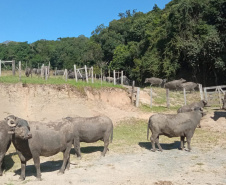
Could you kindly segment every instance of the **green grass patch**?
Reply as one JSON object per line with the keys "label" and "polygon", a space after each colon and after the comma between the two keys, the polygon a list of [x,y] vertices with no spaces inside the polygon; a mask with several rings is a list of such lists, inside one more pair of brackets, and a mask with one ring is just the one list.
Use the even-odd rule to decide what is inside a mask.
{"label": "green grass patch", "polygon": [[95,89],[99,89],[103,87],[118,88],[124,88],[120,85],[114,85],[114,84],[103,81],[102,82],[99,80],[95,80],[93,84],[89,78],[89,83],[88,83],[85,81],[78,80],[77,82],[73,79],[67,79],[67,82],[63,77],[55,76],[49,76],[51,77],[47,80],[44,79],[35,75],[32,76],[32,79],[31,77],[21,76],[21,81],[20,80],[18,76],[8,75],[6,76],[1,76],[0,79],[0,83],[17,83],[22,82],[21,83],[26,86],[28,84],[42,84],[59,85],[63,85],[67,84],[77,88],[82,88],[87,87],[87,86]]}
{"label": "green grass patch", "polygon": [[145,112],[150,112],[157,113],[162,112],[160,113],[164,112],[175,111],[176,114],[177,109],[181,106],[171,106],[168,108],[165,106],[153,106],[151,107],[145,104],[142,104],[140,107],[141,110]]}

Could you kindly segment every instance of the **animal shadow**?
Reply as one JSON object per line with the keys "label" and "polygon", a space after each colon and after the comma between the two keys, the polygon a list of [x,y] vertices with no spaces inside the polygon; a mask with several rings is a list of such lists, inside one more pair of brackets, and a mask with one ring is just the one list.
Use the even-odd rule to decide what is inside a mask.
{"label": "animal shadow", "polygon": [[[86,154],[100,151],[101,153],[104,149],[104,147],[102,146],[89,146],[85,147],[81,147],[80,151],[81,149],[81,153],[86,153]],[[75,154],[75,150],[73,148],[71,151],[71,154]]]}
{"label": "animal shadow", "polygon": [[7,155],[5,155],[3,162],[3,169],[6,171],[10,170],[13,166],[15,162],[14,161],[12,158],[14,155],[18,155],[16,154],[18,153],[15,152],[11,153]]}
{"label": "animal shadow", "polygon": [[224,111],[216,111],[215,110],[214,115],[215,116],[211,117],[214,121],[216,121],[220,118],[222,117],[226,118],[226,112]]}
{"label": "animal shadow", "polygon": [[[179,149],[180,147],[180,141],[174,141],[174,143],[168,143],[170,144],[166,143],[160,143],[161,146],[163,150]],[[139,142],[139,144],[138,142],[139,146],[148,150],[151,150],[152,149],[151,142]],[[156,149],[158,149],[157,145],[155,145],[156,147]]]}
{"label": "animal shadow", "polygon": [[[56,171],[60,169],[62,165],[63,161],[61,160],[57,160],[59,161],[47,161],[40,164],[40,167],[41,173],[50,172]],[[30,165],[27,165],[26,168],[26,177],[31,176],[36,176],[36,169],[34,164]],[[14,172],[16,175],[20,175],[21,173],[21,168],[19,169],[14,171]]]}

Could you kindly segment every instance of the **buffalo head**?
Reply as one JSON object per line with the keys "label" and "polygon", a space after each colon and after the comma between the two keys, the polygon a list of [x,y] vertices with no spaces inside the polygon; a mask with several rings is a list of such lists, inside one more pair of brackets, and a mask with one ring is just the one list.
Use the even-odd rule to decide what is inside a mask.
{"label": "buffalo head", "polygon": [[32,135],[30,131],[30,128],[27,121],[16,117],[12,115],[9,116],[4,119],[6,120],[8,125],[10,126],[11,130],[10,129],[9,134],[15,134],[15,138],[16,137],[26,140],[24,139],[28,139],[32,138]]}

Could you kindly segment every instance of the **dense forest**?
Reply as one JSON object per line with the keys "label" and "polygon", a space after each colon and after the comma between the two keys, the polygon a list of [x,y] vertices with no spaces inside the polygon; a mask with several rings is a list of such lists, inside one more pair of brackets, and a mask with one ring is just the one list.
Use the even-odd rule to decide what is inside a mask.
{"label": "dense forest", "polygon": [[205,86],[226,84],[226,0],[173,0],[162,9],[155,5],[149,13],[136,12],[136,10],[128,10],[124,13],[118,13],[119,19],[110,21],[109,26],[100,25],[93,31],[90,39],[84,36],[65,38],[59,38],[54,41],[44,40],[39,40],[33,43],[21,42],[12,42],[0,44],[0,59],[22,61],[24,67],[26,62],[28,66],[37,67],[44,63],[45,64],[51,63],[51,67],[61,69],[65,68],[72,69],[74,64],[78,66],[94,66],[95,73],[99,72],[101,67],[107,74],[108,70],[123,70],[130,79],[135,80],[137,84],[143,84],[145,78],[154,76],[155,77],[165,78],[169,80],[181,78],[191,81],[201,83]]}

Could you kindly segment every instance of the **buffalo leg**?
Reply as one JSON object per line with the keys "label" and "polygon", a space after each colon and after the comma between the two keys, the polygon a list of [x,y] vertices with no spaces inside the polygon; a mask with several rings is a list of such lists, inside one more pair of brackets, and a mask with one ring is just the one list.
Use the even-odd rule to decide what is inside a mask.
{"label": "buffalo leg", "polygon": [[19,179],[21,180],[25,180],[25,175],[26,161],[25,157],[22,155],[22,153],[17,150],[17,152],[21,162],[21,174]]}
{"label": "buffalo leg", "polygon": [[0,154],[0,176],[2,176],[2,165],[4,157],[4,154]]}
{"label": "buffalo leg", "polygon": [[150,138],[152,146],[152,151],[155,152],[156,151],[155,144],[156,138],[159,136],[157,135],[152,134],[152,136]]}
{"label": "buffalo leg", "polygon": [[75,152],[77,156],[77,157],[81,158],[80,144],[80,143],[79,139],[74,139],[74,146]]}
{"label": "buffalo leg", "polygon": [[69,152],[69,157],[67,162],[66,169],[69,170],[70,166],[70,154]]}
{"label": "buffalo leg", "polygon": [[181,150],[184,150],[184,141],[185,137],[183,136],[179,137],[181,138],[181,145],[180,146]]}
{"label": "buffalo leg", "polygon": [[163,151],[161,145],[160,147],[159,139],[159,135],[156,139],[156,142],[158,147],[161,152]]}
{"label": "buffalo leg", "polygon": [[189,132],[191,133],[188,133],[186,137],[187,141],[188,152],[189,151],[190,153],[191,148],[190,143],[191,145],[191,139],[193,135],[193,133]]}
{"label": "buffalo leg", "polygon": [[187,145],[189,153],[191,150],[191,146],[190,145],[191,141],[191,137],[186,137],[187,141]]}
{"label": "buffalo leg", "polygon": [[37,174],[36,179],[40,181],[41,180],[41,176],[40,163],[40,159],[39,154],[32,154],[35,167],[36,167],[36,172]]}
{"label": "buffalo leg", "polygon": [[59,174],[63,174],[66,168],[67,163],[68,165],[70,155],[70,151],[71,149],[72,143],[68,143],[67,146],[67,147],[63,154],[63,163],[59,172]]}
{"label": "buffalo leg", "polygon": [[106,136],[104,139],[104,149],[101,155],[104,156],[105,156],[106,153],[108,149],[109,141],[109,136]]}

